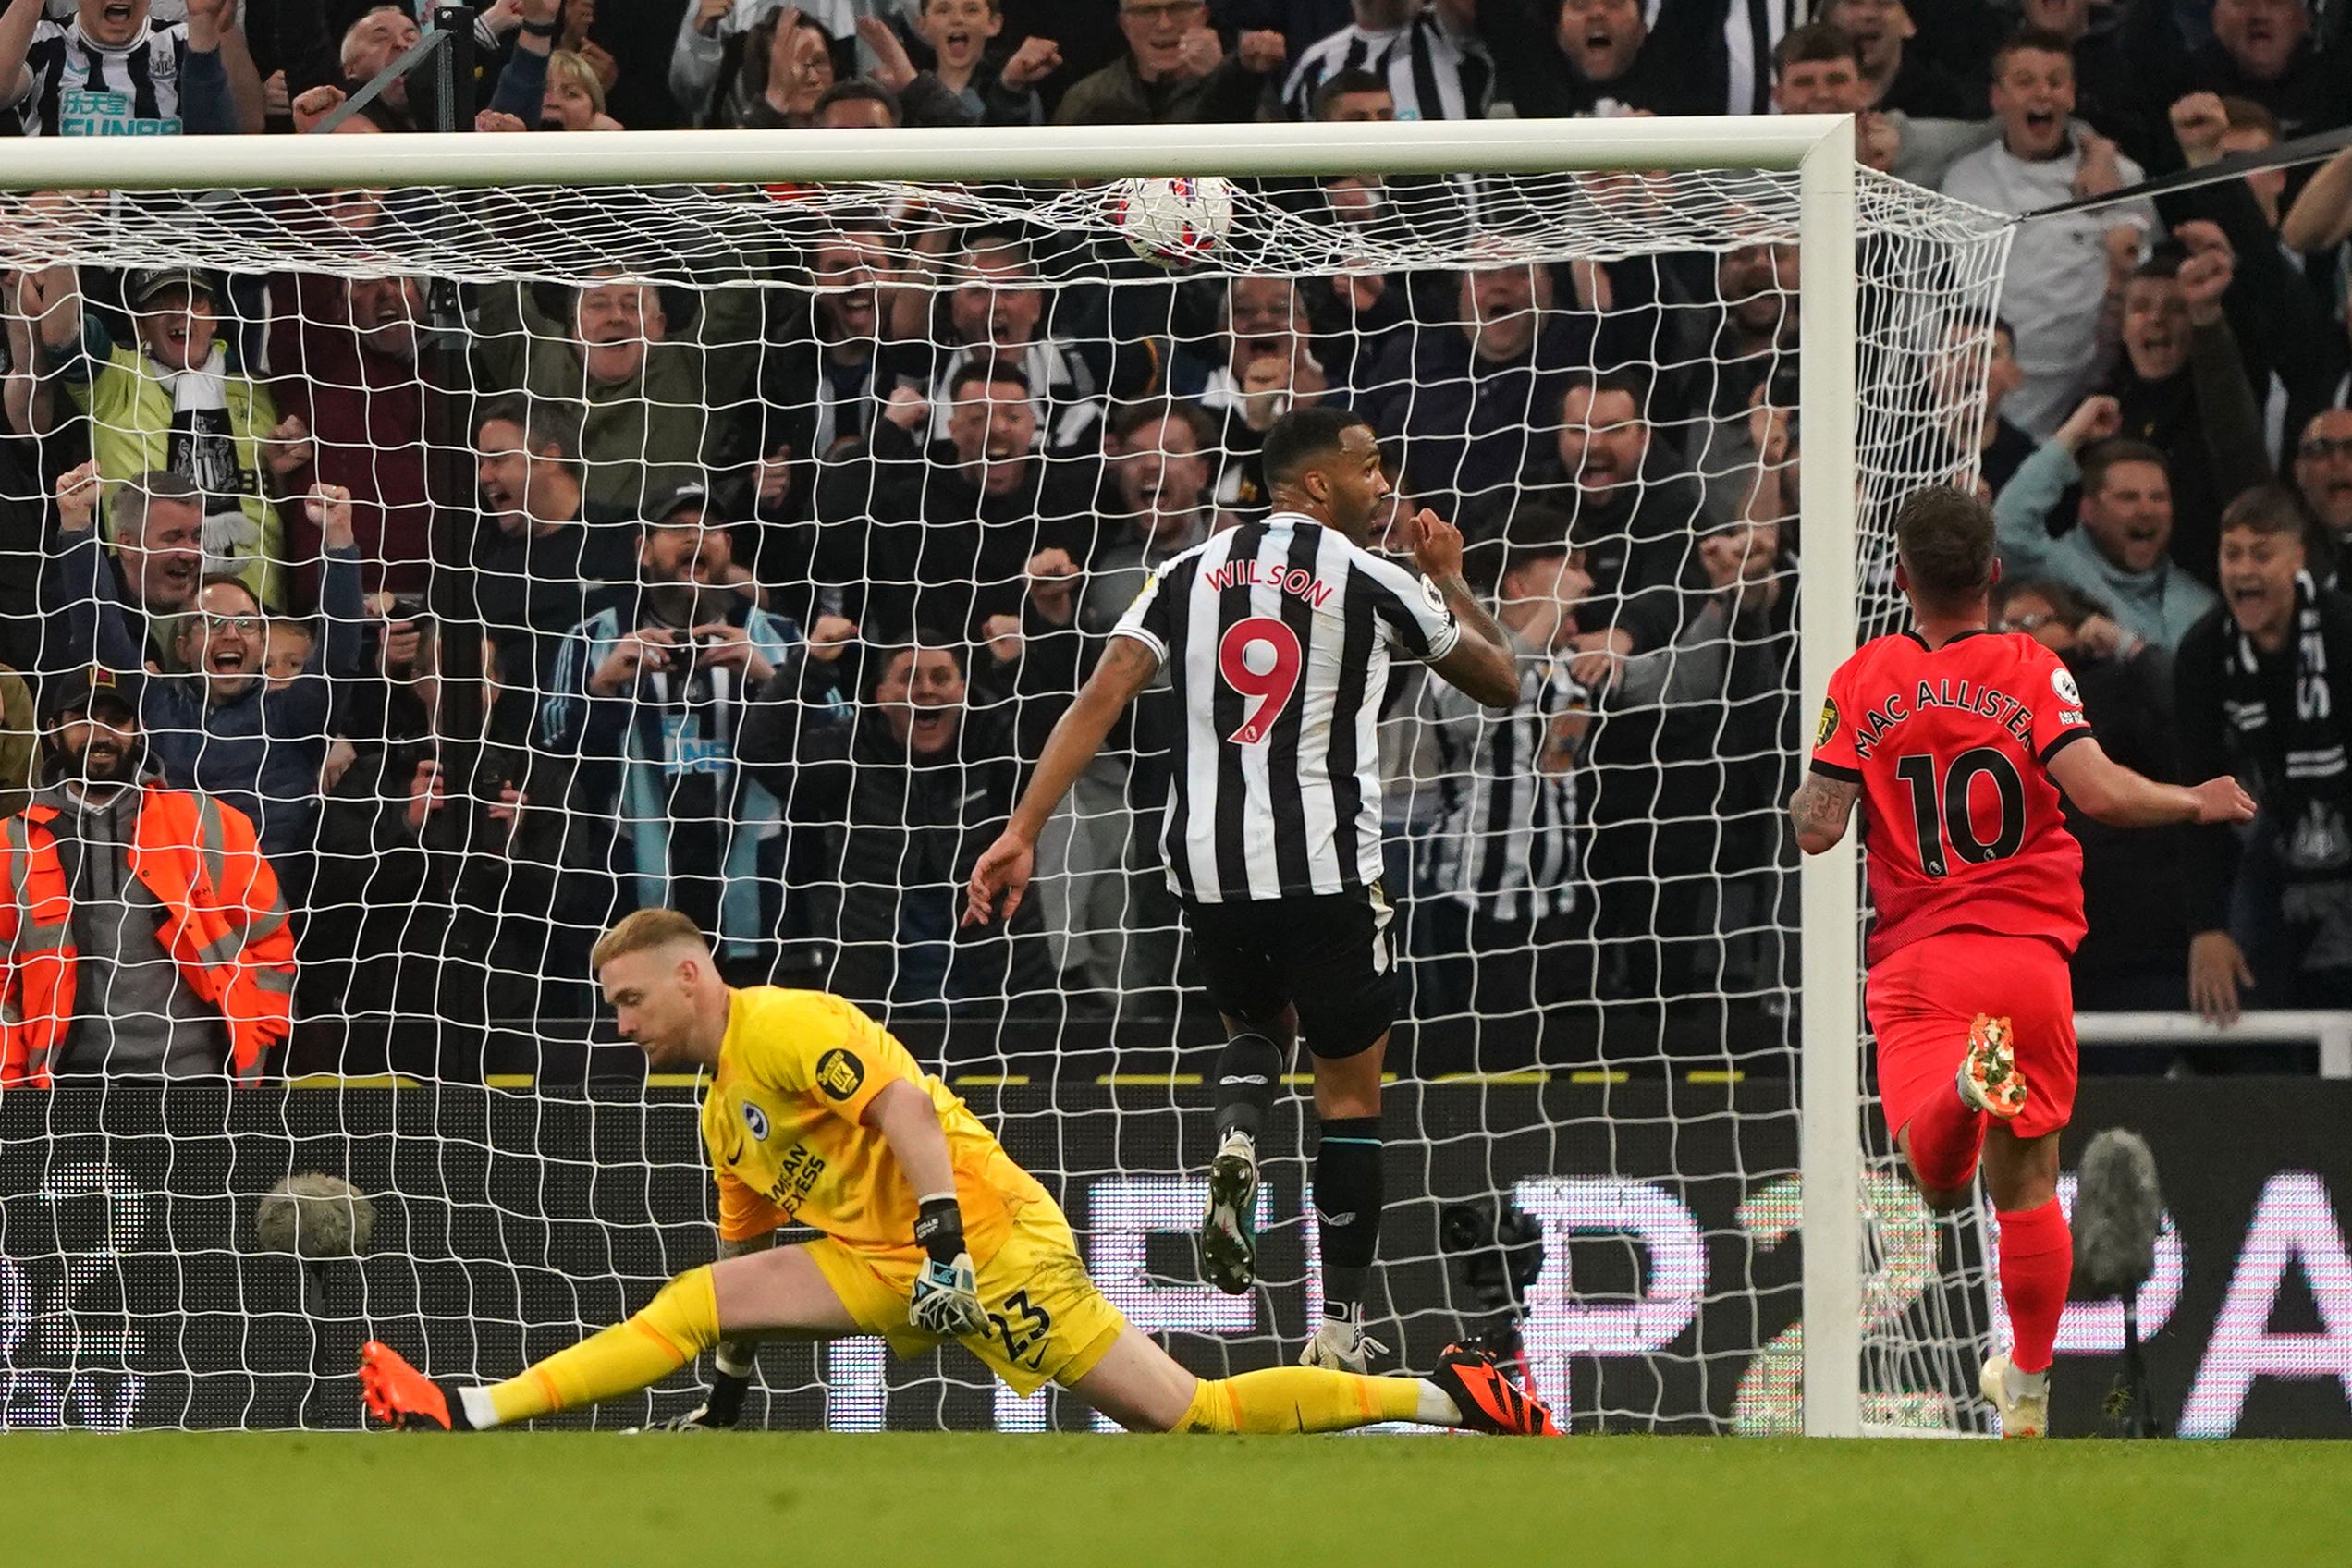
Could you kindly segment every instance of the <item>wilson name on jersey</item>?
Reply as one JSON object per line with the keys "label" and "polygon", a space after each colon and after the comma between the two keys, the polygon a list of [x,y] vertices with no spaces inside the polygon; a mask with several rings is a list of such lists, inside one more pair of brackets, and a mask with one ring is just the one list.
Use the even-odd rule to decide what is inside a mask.
{"label": "wilson name on jersey", "polygon": [[1184,716],[1174,744],[1163,847],[1175,893],[1200,901],[1326,895],[1366,889],[1381,876],[1381,802],[1376,729],[1392,655],[1427,662],[1444,657],[1461,632],[1435,585],[1302,515],[1277,512],[1261,522],[1227,530],[1161,566],[1112,631],[1142,642],[1159,656]]}
{"label": "wilson name on jersey", "polygon": [[2084,934],[2080,847],[2064,827],[2063,798],[2046,766],[2066,745],[2092,735],[2074,678],[2057,655],[2026,635],[1966,632],[1931,650],[1915,632],[1877,639],[1858,650],[1832,677],[1811,763],[1813,772],[1862,786],[1862,827],[1875,920],[1867,955],[1872,964],[1898,947],[1946,931],[1966,930],[2042,937],[2070,954]]}

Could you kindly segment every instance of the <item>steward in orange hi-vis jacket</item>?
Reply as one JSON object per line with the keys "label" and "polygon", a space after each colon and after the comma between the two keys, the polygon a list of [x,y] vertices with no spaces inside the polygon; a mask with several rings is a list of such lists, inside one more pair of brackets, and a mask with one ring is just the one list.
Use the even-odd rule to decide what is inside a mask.
{"label": "steward in orange hi-vis jacket", "polygon": [[[290,1033],[295,945],[278,885],[247,815],[205,795],[138,782],[136,710],[103,670],[54,681],[43,716],[48,757],[46,784],[25,812],[0,823],[0,1086],[46,1086],[72,1058],[75,1035],[103,1015],[116,1043],[135,1025],[170,1040],[178,1016],[202,1008],[226,1024],[228,1071],[240,1084],[258,1081],[265,1054]],[[84,949],[109,961],[107,985],[127,992],[130,976],[184,993],[155,998],[112,998],[104,1008],[80,992]],[[110,1051],[90,1064],[112,1071],[186,1070],[186,1063],[116,1061]],[[134,943],[170,961],[136,965]],[[109,890],[104,862],[118,864],[123,876]]]}

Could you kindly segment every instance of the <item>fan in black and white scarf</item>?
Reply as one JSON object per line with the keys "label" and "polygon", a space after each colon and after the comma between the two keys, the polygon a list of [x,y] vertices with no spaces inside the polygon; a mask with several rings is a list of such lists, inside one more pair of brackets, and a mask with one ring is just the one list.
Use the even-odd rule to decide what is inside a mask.
{"label": "fan in black and white scarf", "polygon": [[2266,814],[2277,828],[2279,859],[2285,881],[2282,913],[2310,937],[2301,967],[2338,967],[2352,962],[2352,758],[2347,758],[2346,716],[2337,711],[2332,672],[2352,669],[2352,648],[2329,639],[2313,576],[2307,570],[2297,574],[2294,639],[2290,646],[2292,710],[2275,715],[2267,700],[2257,648],[2243,630],[2232,627],[2223,640],[2223,713],[2241,753],[2258,761]]}

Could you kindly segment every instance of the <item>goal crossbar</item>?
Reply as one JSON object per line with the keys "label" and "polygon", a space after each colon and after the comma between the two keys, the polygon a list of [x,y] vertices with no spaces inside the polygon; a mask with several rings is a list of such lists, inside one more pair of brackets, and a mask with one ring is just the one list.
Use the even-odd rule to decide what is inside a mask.
{"label": "goal crossbar", "polygon": [[133,160],[104,138],[25,138],[0,165],[0,190],[101,189],[148,190],[367,184],[445,188],[534,185],[594,186],[791,180],[822,183],[884,179],[953,182],[1200,175],[1318,177],[1353,174],[1537,174],[1586,170],[1795,169],[1816,150],[1833,145],[1848,116],[1820,116],[1246,125],[1015,128],[622,131],[582,138],[391,133],[361,136],[176,137],[143,140]]}

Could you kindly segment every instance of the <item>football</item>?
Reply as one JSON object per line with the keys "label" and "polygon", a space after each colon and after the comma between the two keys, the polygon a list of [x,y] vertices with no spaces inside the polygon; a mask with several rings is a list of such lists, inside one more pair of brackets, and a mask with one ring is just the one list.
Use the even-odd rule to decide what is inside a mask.
{"label": "football", "polygon": [[1217,252],[1226,242],[1233,221],[1233,192],[1230,180],[1212,177],[1138,178],[1121,180],[1111,188],[1108,219],[1137,256],[1164,266],[1180,267],[1194,265]]}
{"label": "football", "polygon": [[357,1256],[366,1252],[374,1221],[374,1206],[362,1193],[342,1179],[323,1173],[297,1173],[285,1179],[258,1199],[254,1217],[256,1235],[264,1250],[293,1253],[308,1260]]}

